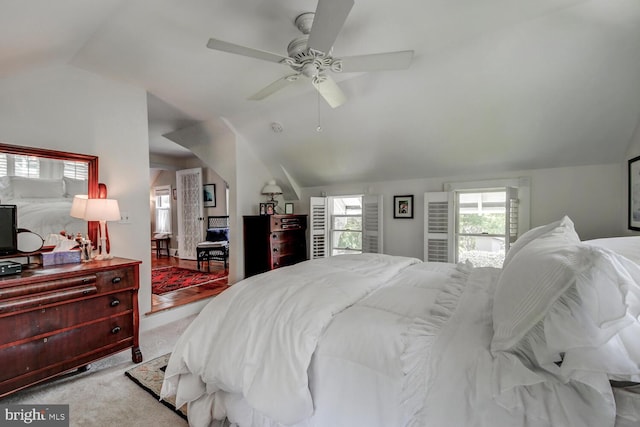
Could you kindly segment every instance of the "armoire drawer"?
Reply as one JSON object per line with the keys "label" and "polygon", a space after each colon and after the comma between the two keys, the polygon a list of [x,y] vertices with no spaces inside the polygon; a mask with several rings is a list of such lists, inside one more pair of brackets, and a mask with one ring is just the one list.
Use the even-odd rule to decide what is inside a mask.
{"label": "armoire drawer", "polygon": [[[41,308],[17,314],[11,317],[0,318],[0,332],[3,343],[9,343],[52,332],[61,329],[71,327],[97,319],[115,316],[133,310],[132,295],[131,291],[122,291],[117,293],[108,295],[101,295],[68,304],[61,304],[46,308]],[[0,345],[1,352],[4,346]]]}
{"label": "armoire drawer", "polygon": [[29,373],[96,350],[102,347],[108,346],[133,337],[133,323],[131,314],[126,314],[73,329],[67,330],[10,347],[2,349],[2,359],[5,367],[11,368],[0,370],[0,382],[16,376]]}

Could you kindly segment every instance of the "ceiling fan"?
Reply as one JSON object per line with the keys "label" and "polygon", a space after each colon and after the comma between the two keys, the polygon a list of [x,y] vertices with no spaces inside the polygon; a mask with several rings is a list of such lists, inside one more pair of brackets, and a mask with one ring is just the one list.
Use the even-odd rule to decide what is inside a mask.
{"label": "ceiling fan", "polygon": [[345,103],[347,98],[328,72],[359,72],[401,69],[408,68],[413,58],[413,50],[400,51],[336,58],[332,57],[332,47],[350,11],[354,4],[354,0],[319,0],[315,12],[302,13],[295,20],[295,25],[304,34],[290,42],[287,48],[288,57],[269,52],[242,46],[212,38],[207,43],[208,48],[286,65],[293,69],[295,73],[282,77],[248,98],[252,100],[261,100],[294,82],[303,76],[311,79],[313,86],[333,109]]}

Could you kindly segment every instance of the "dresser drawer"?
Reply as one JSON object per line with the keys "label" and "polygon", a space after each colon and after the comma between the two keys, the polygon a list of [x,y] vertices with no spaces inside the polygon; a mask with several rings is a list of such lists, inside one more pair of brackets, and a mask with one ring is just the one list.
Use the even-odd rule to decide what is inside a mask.
{"label": "dresser drawer", "polygon": [[272,268],[274,269],[286,266],[292,265],[305,260],[300,254],[292,253],[291,254],[277,255],[272,256]]}
{"label": "dresser drawer", "polygon": [[271,220],[270,227],[271,231],[281,231],[298,230],[302,230],[306,229],[306,216],[292,216],[290,217],[274,215],[270,218]]}
{"label": "dresser drawer", "polygon": [[299,240],[283,240],[278,242],[272,243],[271,247],[272,257],[278,255],[282,256],[295,253],[299,254],[302,251],[304,254],[304,248]]}
{"label": "dresser drawer", "polygon": [[97,285],[99,293],[112,292],[119,289],[130,289],[135,287],[134,271],[130,268],[123,268],[119,269],[102,271],[97,273]]}
{"label": "dresser drawer", "polygon": [[[24,312],[10,317],[0,318],[0,334],[3,343],[10,343],[45,334],[61,329],[70,327],[102,318],[114,316],[133,310],[132,291],[123,291],[115,294],[103,295],[69,304],[63,304]],[[1,352],[4,346],[0,345]]]}
{"label": "dresser drawer", "polygon": [[114,345],[123,340],[132,340],[133,334],[133,325],[132,316],[129,314],[103,320],[92,324],[61,332],[7,348],[3,349],[0,355],[4,369],[0,370],[0,382],[19,375],[25,374],[57,364],[61,364],[68,359],[76,358],[85,354],[89,354],[109,345]]}

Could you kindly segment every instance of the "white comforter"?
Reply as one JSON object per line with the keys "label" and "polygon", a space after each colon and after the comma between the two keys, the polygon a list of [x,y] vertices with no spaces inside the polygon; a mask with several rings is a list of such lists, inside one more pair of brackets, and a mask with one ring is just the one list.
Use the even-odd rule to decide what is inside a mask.
{"label": "white comforter", "polygon": [[[249,278],[233,286],[208,304],[178,342],[168,365],[162,390],[162,396],[175,394],[177,407],[187,402],[199,401],[195,406],[204,404],[203,399],[213,398],[212,394],[221,390],[228,394],[242,396],[257,412],[286,425],[293,424],[312,416],[314,409],[308,383],[307,370],[321,335],[333,316],[385,285],[405,267],[421,262],[417,259],[370,254],[366,256],[344,256],[306,262]],[[197,420],[194,413],[190,418],[191,425],[208,425],[209,419]]]}
{"label": "white comforter", "polygon": [[70,211],[73,198],[30,198],[28,199],[7,199],[2,202],[6,204],[13,204],[17,205],[18,228],[23,228],[38,234],[45,239],[51,234],[58,234],[62,231],[72,234],[80,233],[85,234],[87,230],[87,225],[86,221],[74,218],[70,216]]}
{"label": "white comforter", "polygon": [[494,285],[500,270],[489,268],[474,269],[467,265],[423,263],[415,259],[366,254],[358,256],[343,256],[307,262],[250,278],[231,287],[208,305],[179,340],[167,368],[161,396],[177,395],[177,406],[187,402],[191,426],[209,426],[213,419],[227,418],[241,427],[355,427],[418,427],[512,427],[591,426],[598,416],[598,407],[569,385],[555,383],[532,391],[540,398],[534,408],[515,404],[496,387],[505,371],[496,368],[489,349],[492,333],[491,312]]}

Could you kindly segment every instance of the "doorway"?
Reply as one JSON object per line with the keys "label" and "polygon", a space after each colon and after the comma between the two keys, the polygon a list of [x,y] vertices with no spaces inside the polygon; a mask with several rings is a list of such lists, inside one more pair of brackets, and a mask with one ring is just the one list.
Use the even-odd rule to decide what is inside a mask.
{"label": "doorway", "polygon": [[[228,189],[225,181],[211,169],[207,167],[195,157],[189,161],[176,161],[176,165],[163,165],[152,170],[150,176],[150,190],[151,228],[152,236],[156,235],[157,221],[163,215],[157,215],[155,189],[159,187],[168,188],[171,194],[169,211],[171,216],[171,225],[162,225],[172,231],[169,235],[169,252],[152,250],[150,254],[152,273],[151,313],[156,312],[215,296],[228,286],[228,265],[226,269],[223,261],[210,260],[207,265],[203,265],[198,269],[195,253],[196,244],[204,240],[205,221],[199,220],[192,226],[199,229],[193,238],[184,240],[182,245],[188,244],[187,240],[192,243],[193,256],[189,256],[186,246],[179,245],[180,237],[183,233],[178,216],[180,210],[179,171],[197,169],[202,171],[200,180],[191,186],[191,198],[201,204],[195,219],[210,216],[227,215]],[[169,286],[158,293],[158,280],[162,276],[158,270],[166,270],[170,268],[194,271],[194,276],[210,275],[210,280],[203,279],[203,283],[190,282],[193,278],[188,276],[183,285],[174,290]],[[205,204],[203,190],[205,186],[210,190],[214,188],[214,194],[209,194]]]}

